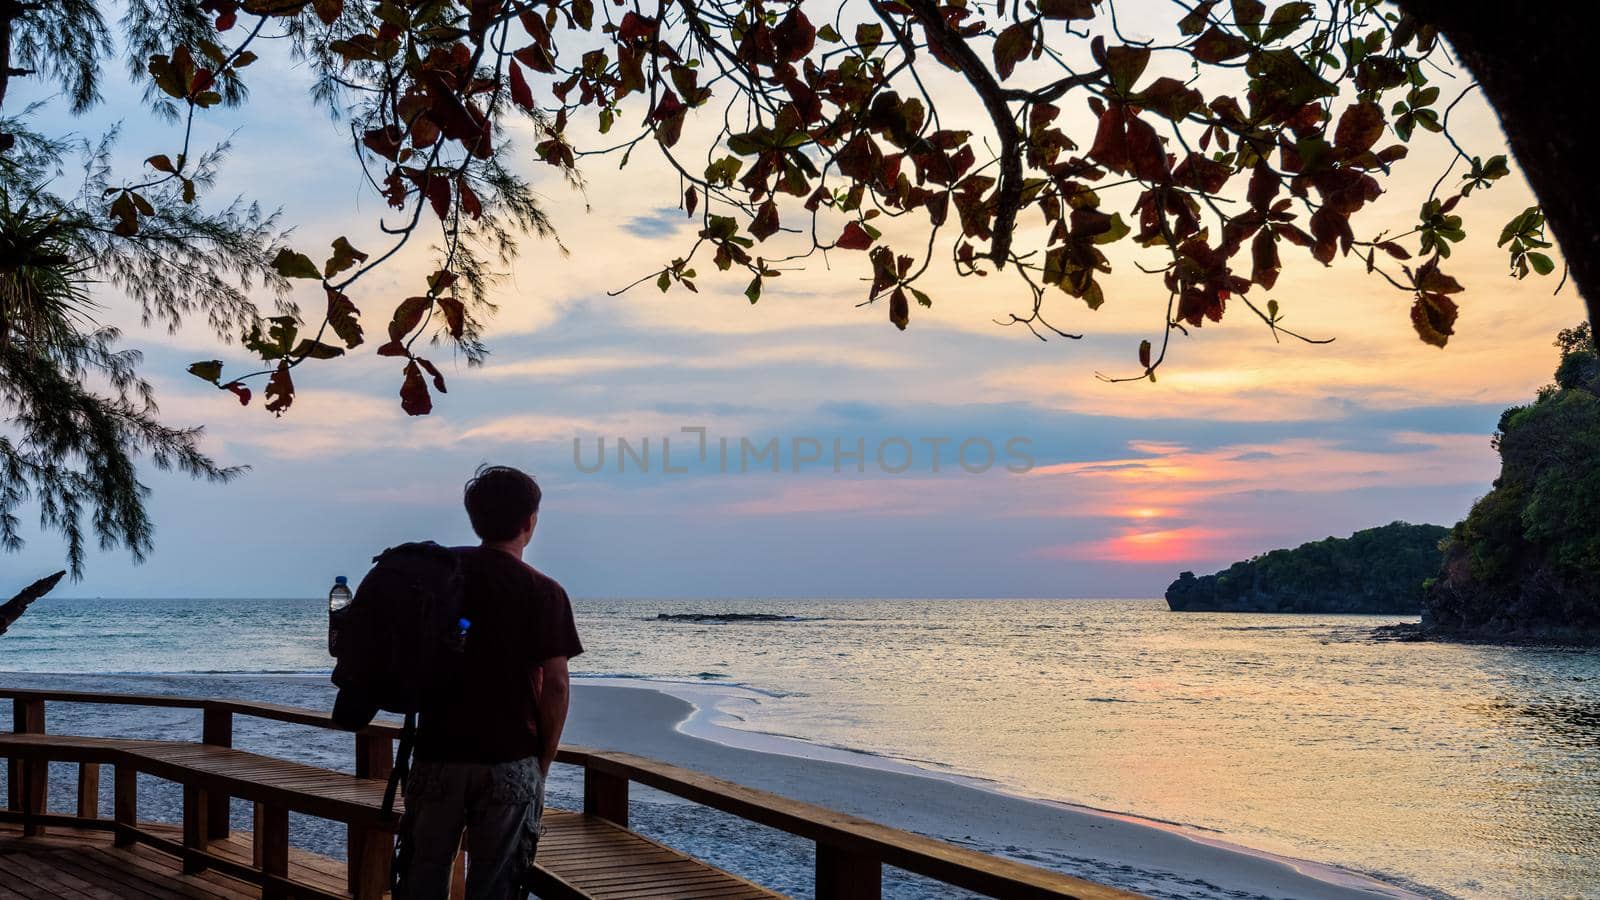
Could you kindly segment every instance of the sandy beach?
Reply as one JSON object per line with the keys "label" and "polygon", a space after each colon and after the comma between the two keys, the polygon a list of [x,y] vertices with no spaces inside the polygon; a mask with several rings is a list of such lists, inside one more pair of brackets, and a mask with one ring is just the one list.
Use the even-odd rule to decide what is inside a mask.
{"label": "sandy beach", "polygon": [[[730,780],[843,811],[905,829],[962,843],[1125,885],[1147,883],[1163,892],[1306,898],[1408,897],[1416,895],[1338,868],[1259,853],[1157,823],[1062,804],[1029,800],[936,777],[779,753],[760,752],[684,733],[678,727],[695,711],[690,702],[650,687],[579,683],[576,689],[565,742],[603,749],[623,750],[690,767]],[[797,752],[805,752],[804,743],[789,742]]]}

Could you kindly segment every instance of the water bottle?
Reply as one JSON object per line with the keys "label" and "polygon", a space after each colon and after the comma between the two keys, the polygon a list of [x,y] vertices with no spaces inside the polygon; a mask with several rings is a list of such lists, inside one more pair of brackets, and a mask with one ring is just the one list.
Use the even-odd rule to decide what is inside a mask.
{"label": "water bottle", "polygon": [[449,644],[449,649],[454,652],[463,652],[465,648],[468,634],[471,624],[470,620],[466,618],[459,618],[457,624],[457,628]]}
{"label": "water bottle", "polygon": [[338,621],[341,617],[341,613],[349,606],[352,600],[352,592],[348,586],[346,576],[341,575],[336,577],[335,582],[329,593],[328,602],[329,625],[328,636],[328,647],[330,656],[337,656]]}

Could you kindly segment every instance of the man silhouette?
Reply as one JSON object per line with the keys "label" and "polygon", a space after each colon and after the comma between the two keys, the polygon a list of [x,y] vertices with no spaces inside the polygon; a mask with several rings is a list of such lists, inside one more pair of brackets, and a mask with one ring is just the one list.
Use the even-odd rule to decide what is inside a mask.
{"label": "man silhouette", "polygon": [[413,767],[406,785],[396,900],[442,900],[448,896],[453,861],[465,830],[468,859],[466,897],[477,900],[519,897],[537,840],[545,780],[557,750],[569,703],[568,660],[583,652],[567,594],[559,584],[520,559],[537,525],[541,491],[532,477],[508,466],[483,466],[465,486],[464,503],[480,546],[457,548],[464,579],[464,618],[469,621],[460,686],[420,712]]}

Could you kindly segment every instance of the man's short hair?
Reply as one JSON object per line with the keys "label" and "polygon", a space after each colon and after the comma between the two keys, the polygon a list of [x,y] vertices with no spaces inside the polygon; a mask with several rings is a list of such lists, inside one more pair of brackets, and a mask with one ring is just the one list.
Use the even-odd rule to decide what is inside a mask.
{"label": "man's short hair", "polygon": [[514,467],[482,465],[465,486],[463,499],[473,529],[480,538],[487,541],[501,541],[513,539],[521,532],[531,516],[538,512],[542,494],[541,489],[531,476]]}

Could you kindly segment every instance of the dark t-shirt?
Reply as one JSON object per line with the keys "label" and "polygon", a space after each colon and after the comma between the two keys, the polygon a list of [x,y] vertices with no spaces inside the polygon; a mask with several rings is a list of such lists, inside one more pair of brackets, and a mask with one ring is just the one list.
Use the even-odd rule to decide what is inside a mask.
{"label": "dark t-shirt", "polygon": [[462,682],[449,701],[424,709],[419,717],[416,751],[418,758],[433,761],[496,763],[536,756],[540,750],[535,689],[537,673],[543,661],[557,657],[575,657],[583,652],[568,595],[557,582],[502,550],[458,547],[465,581],[464,615],[470,622],[464,656]]}

